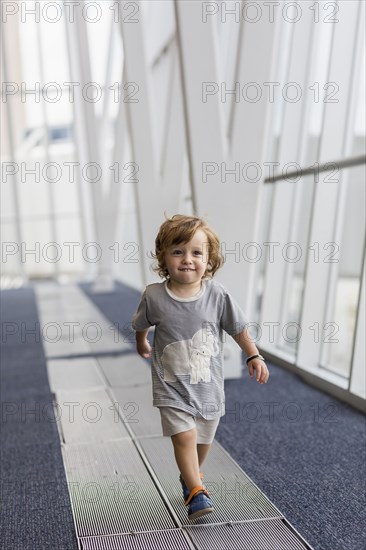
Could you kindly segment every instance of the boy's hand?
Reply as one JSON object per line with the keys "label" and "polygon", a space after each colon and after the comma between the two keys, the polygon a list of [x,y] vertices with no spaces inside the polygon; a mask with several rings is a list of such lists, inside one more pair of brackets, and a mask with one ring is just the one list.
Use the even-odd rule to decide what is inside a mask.
{"label": "boy's hand", "polygon": [[139,355],[146,359],[151,357],[151,347],[149,342],[146,337],[144,340],[136,342],[136,348]]}
{"label": "boy's hand", "polygon": [[253,378],[254,373],[254,369],[256,373],[256,380],[261,384],[266,383],[269,377],[269,372],[265,362],[259,359],[252,359],[249,363],[248,368],[250,377]]}

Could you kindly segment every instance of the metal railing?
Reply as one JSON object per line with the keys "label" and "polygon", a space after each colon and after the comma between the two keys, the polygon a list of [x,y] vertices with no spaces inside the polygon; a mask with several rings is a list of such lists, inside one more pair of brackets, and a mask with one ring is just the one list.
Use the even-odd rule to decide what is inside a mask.
{"label": "metal railing", "polygon": [[285,180],[290,180],[293,178],[298,178],[304,176],[311,175],[315,176],[321,172],[337,170],[361,165],[366,163],[366,155],[360,155],[362,156],[351,157],[346,159],[342,159],[338,161],[332,161],[325,163],[320,164],[316,163],[303,169],[301,168],[283,173],[265,178],[264,183],[274,183],[278,181]]}

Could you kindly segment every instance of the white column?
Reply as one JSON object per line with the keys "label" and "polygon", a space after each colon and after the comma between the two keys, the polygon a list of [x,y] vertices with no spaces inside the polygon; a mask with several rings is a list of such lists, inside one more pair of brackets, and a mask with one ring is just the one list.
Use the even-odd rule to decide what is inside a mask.
{"label": "white column", "polygon": [[162,194],[168,214],[178,213],[184,161],[186,155],[183,104],[181,78],[179,68],[179,61],[176,43],[172,44],[169,91],[167,95],[168,102],[167,109],[169,110],[163,143],[163,162],[161,167],[162,173]]}
{"label": "white column", "polygon": [[[4,116],[6,124],[7,137],[8,143],[5,142],[5,150],[9,155],[9,162],[22,163],[22,159],[18,158],[16,152],[17,143],[13,131],[15,127],[11,99],[7,97]],[[15,237],[17,242],[13,244],[19,245],[19,251],[22,242],[24,241],[22,229],[20,221],[19,194],[19,175],[17,171],[8,181],[1,183],[5,186],[11,186],[12,196],[15,211],[14,230]],[[17,35],[17,31],[15,27],[17,23],[11,18],[5,25],[4,23],[1,34],[1,46],[2,75],[4,82],[9,82],[8,60],[10,59],[9,52],[9,41],[12,36],[8,34],[9,28],[13,31],[12,38]],[[23,282],[27,282],[28,278],[24,262],[22,262],[20,253],[16,255],[18,272]],[[18,92],[17,101],[17,109],[20,109],[19,105],[20,95]],[[24,117],[24,110],[22,105],[21,109]]]}
{"label": "white column", "polygon": [[[337,203],[342,173],[338,172],[334,181],[324,181],[324,174],[319,176],[319,182],[315,186],[315,196],[312,217],[310,243],[318,243],[321,256],[318,260],[312,253],[308,255],[306,271],[301,324],[302,328],[302,336],[298,346],[298,357],[297,362],[300,367],[317,372],[320,360],[321,344],[325,335],[324,326],[327,322],[326,311],[328,297],[329,271],[331,264],[324,261],[335,249],[331,243],[335,241],[337,220]],[[354,57],[355,49],[355,34],[349,30],[357,28],[359,14],[360,2],[341,2],[338,14],[339,22],[335,23],[331,62],[328,81],[336,83],[339,88],[336,102],[325,102],[325,112],[319,161],[324,162],[344,157],[345,151],[345,133],[351,106],[353,66],[350,60]]]}
{"label": "white column", "polygon": [[[107,154],[106,150],[103,155],[100,148],[106,145],[100,141],[99,130],[95,113],[94,103],[87,101],[79,94],[75,94],[75,118],[74,125],[76,130],[80,161],[83,167],[89,163],[94,163],[98,167],[103,178],[107,178],[106,182],[100,179],[94,182],[83,182],[84,191],[89,190],[93,217],[95,239],[101,253],[101,257],[96,266],[96,281],[93,287],[94,292],[107,292],[113,290],[113,254],[109,248],[113,243],[115,234],[119,187],[120,183],[111,183],[113,175],[112,171],[107,169],[105,161]],[[81,87],[88,83],[92,82],[87,30],[85,21],[82,16],[81,8],[75,10],[75,22],[67,22],[68,39],[73,56],[71,56],[71,73],[79,76],[73,80],[80,81]],[[112,18],[112,11],[109,16]]]}
{"label": "white column", "polygon": [[[287,252],[290,259],[306,252],[293,245],[287,245],[295,240],[295,230],[301,218],[299,200],[304,182],[280,181],[270,185],[274,186],[271,208],[271,218],[267,261],[265,271],[265,281],[262,304],[261,317],[263,332],[261,342],[262,346],[270,349],[277,345],[284,347],[283,329],[286,322],[285,315],[290,286],[290,279],[293,274],[294,264],[288,261]],[[283,117],[278,158],[270,160],[278,161],[279,165],[275,173],[281,173],[284,169],[290,171],[296,170],[296,166],[304,167],[306,156],[303,137],[305,132],[304,119],[309,96],[308,83],[308,64],[314,38],[313,33],[314,28],[313,13],[309,10],[303,10],[301,20],[295,23],[283,22],[282,25],[292,25],[292,38],[289,44],[289,65],[283,80],[274,90],[275,106],[280,109],[279,103],[283,102]],[[262,323],[277,323],[272,332],[269,325]]]}
{"label": "white column", "polygon": [[354,345],[354,349],[351,368],[350,384],[349,389],[351,393],[366,399],[366,369],[365,334],[366,330],[365,311],[365,303],[366,299],[365,292],[366,283],[365,276],[366,271],[365,260],[364,258],[363,269],[363,274],[361,280],[360,295],[358,307]]}
{"label": "white column", "polygon": [[146,284],[149,277],[150,260],[146,257],[146,252],[150,250],[155,240],[152,236],[156,234],[159,226],[164,219],[164,209],[160,195],[161,190],[157,173],[157,156],[156,145],[153,140],[152,97],[152,87],[150,69],[147,62],[146,38],[145,34],[144,19],[148,6],[143,2],[138,2],[139,10],[134,17],[135,22],[130,22],[122,19],[122,30],[125,60],[126,80],[138,86],[137,102],[126,102],[126,107],[132,148],[133,160],[138,166],[138,183],[136,183],[138,229],[141,250],[140,259],[142,263],[142,272],[144,276],[144,284]]}

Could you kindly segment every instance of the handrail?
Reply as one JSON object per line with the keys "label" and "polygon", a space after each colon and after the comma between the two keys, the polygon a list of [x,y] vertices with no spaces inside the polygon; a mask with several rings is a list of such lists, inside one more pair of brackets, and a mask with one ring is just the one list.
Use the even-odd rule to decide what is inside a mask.
{"label": "handrail", "polygon": [[264,183],[274,183],[281,180],[288,180],[292,178],[297,178],[308,175],[313,174],[315,175],[325,171],[330,171],[336,169],[341,169],[361,165],[366,163],[366,155],[362,155],[360,156],[353,157],[346,159],[342,159],[338,161],[331,161],[326,163],[320,164],[315,163],[314,165],[301,169],[301,167],[297,170],[289,171],[284,174],[279,174],[275,176],[270,176],[264,179]]}

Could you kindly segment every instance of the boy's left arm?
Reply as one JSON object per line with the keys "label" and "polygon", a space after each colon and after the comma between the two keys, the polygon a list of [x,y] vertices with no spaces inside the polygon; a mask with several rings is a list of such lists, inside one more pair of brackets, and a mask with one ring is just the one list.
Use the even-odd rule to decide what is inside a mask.
{"label": "boy's left arm", "polygon": [[[253,355],[259,355],[259,352],[252,340],[248,330],[246,328],[240,333],[232,336],[233,338],[248,357],[250,357]],[[254,370],[256,371],[256,380],[261,384],[266,383],[269,377],[269,372],[267,367],[264,361],[258,358],[256,358],[251,360],[247,366],[249,371],[250,377],[253,378]]]}

